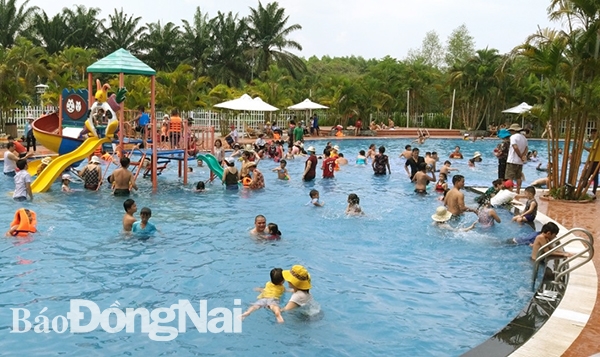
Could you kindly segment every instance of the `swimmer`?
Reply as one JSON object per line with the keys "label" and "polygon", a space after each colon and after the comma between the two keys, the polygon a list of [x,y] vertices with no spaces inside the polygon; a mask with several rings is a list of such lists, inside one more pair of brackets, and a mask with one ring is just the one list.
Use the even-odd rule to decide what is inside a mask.
{"label": "swimmer", "polygon": [[255,226],[250,232],[251,236],[252,235],[263,237],[266,235],[265,228],[266,230],[266,219],[264,215],[257,215],[255,218]]}
{"label": "swimmer", "polygon": [[485,198],[482,203],[477,209],[478,221],[482,227],[492,227],[496,221],[496,223],[501,223],[501,220],[494,209],[491,206],[489,198]]}
{"label": "swimmer", "polygon": [[402,157],[408,160],[409,159],[412,157],[412,147],[411,145],[407,145],[406,144],[405,149],[405,150],[398,156],[402,158]]}
{"label": "swimmer", "polygon": [[356,159],[356,165],[366,165],[366,159],[365,152],[364,150],[360,150],[358,155]]}
{"label": "swimmer", "polygon": [[436,209],[436,213],[433,215],[431,217],[436,227],[450,230],[455,231],[468,231],[474,228],[477,222],[474,222],[471,226],[464,228],[456,229],[448,224],[448,221],[452,218],[453,214],[444,207],[441,206]]}
{"label": "swimmer", "polygon": [[482,161],[481,154],[480,152],[476,151],[474,154],[473,158],[469,159],[468,162],[468,166],[471,167],[475,167],[475,163],[477,162],[481,162]]}
{"label": "swimmer", "polygon": [[28,209],[22,208],[17,210],[15,214],[15,219],[11,223],[9,230],[6,232],[6,236],[26,236],[31,233],[37,233],[36,224],[37,224],[35,212]]}
{"label": "swimmer", "polygon": [[448,175],[450,171],[459,171],[459,170],[455,168],[451,168],[452,163],[449,161],[447,160],[443,163],[445,164],[441,167],[439,172]]}
{"label": "swimmer", "polygon": [[195,192],[204,192],[205,190],[205,185],[204,181],[199,181],[198,183],[197,181]]}
{"label": "swimmer", "polygon": [[282,274],[285,280],[288,281],[289,288],[292,289],[293,293],[289,301],[281,311],[289,311],[306,305],[310,305],[313,301],[312,295],[310,294],[311,282],[311,278],[309,273],[306,268],[300,265],[295,265],[289,270],[284,270]]}
{"label": "swimmer", "polygon": [[137,221],[132,224],[132,233],[139,235],[150,235],[154,234],[157,230],[154,224],[150,223],[149,220],[152,214],[151,208],[145,207],[140,210],[140,216],[141,220]]}
{"label": "swimmer", "polygon": [[441,193],[445,193],[448,189],[447,179],[447,175],[444,173],[440,173],[439,176],[438,180],[436,183],[435,187],[435,191]]}
{"label": "swimmer", "polygon": [[338,158],[336,160],[336,164],[339,165],[346,165],[348,164],[348,160],[345,158],[344,157],[343,153],[339,153],[338,156]]}
{"label": "swimmer", "polygon": [[274,223],[269,223],[267,226],[268,235],[266,237],[267,240],[277,240],[281,239],[281,235],[282,235],[281,231],[278,229],[278,225]]}
{"label": "swimmer", "polygon": [[61,178],[62,182],[61,191],[64,192],[73,192],[73,191],[69,186],[69,185],[72,181],[71,176],[68,174],[63,174]]}
{"label": "swimmer", "polygon": [[132,199],[126,199],[123,204],[125,212],[126,212],[122,220],[123,228],[125,232],[131,232],[132,228],[134,222],[136,222],[136,218],[132,215],[137,211],[137,206],[134,200]]}
{"label": "swimmer", "polygon": [[239,317],[242,321],[253,312],[261,308],[268,308],[274,313],[278,322],[283,324],[284,320],[282,317],[279,302],[280,298],[284,294],[285,290],[284,284],[285,280],[283,277],[281,268],[273,268],[270,273],[270,282],[266,283],[264,288],[258,288],[254,289],[262,293],[257,298],[258,300],[245,312]]}
{"label": "swimmer", "polygon": [[289,180],[290,178],[288,172],[288,170],[286,168],[287,162],[285,159],[281,159],[280,162],[280,166],[273,169],[272,170],[273,172],[277,172],[278,176],[278,179],[283,180]]}
{"label": "swimmer", "polygon": [[538,171],[542,171],[544,172],[548,171],[548,167],[543,168],[541,167],[542,165],[541,161],[537,166],[536,169]]}
{"label": "swimmer", "polygon": [[435,173],[432,173],[432,177],[427,174],[427,164],[424,162],[420,162],[418,165],[419,171],[415,173],[415,174],[412,180],[415,184],[415,188],[414,192],[418,194],[427,194],[426,188],[429,182],[436,182]]}
{"label": "swimmer", "polygon": [[[544,246],[549,243],[556,238],[559,231],[558,227],[554,223],[553,226],[548,225],[553,222],[549,222],[543,226],[541,232],[535,239],[532,245],[531,259],[536,260],[538,256],[539,250]],[[561,257],[570,257],[572,254],[562,251],[555,251],[550,255]],[[547,252],[552,247],[546,247],[541,253],[540,255]]]}
{"label": "swimmer", "polygon": [[311,199],[311,201],[305,205],[312,205],[316,206],[321,207],[324,205],[324,202],[320,202],[319,199],[319,195],[320,197],[319,191],[315,189],[312,189],[309,193],[309,195]]}
{"label": "swimmer", "polygon": [[461,152],[460,151],[460,146],[456,146],[454,151],[449,155],[449,158],[454,159],[463,159],[463,156]]}
{"label": "swimmer", "polygon": [[352,193],[350,194],[349,194],[347,202],[348,202],[348,205],[345,212],[348,215],[364,215],[364,213],[359,205],[360,201],[359,197],[356,194]]}

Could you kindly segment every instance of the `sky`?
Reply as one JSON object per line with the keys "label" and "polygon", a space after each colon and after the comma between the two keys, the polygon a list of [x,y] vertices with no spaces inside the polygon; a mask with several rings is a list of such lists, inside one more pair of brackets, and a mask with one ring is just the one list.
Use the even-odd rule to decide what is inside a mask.
{"label": "sky", "polygon": [[[400,60],[404,59],[410,49],[419,49],[427,32],[434,30],[444,44],[452,31],[462,24],[466,25],[476,44],[475,49],[494,48],[505,54],[524,42],[528,36],[536,32],[538,28],[559,28],[561,24],[548,21],[547,8],[551,0],[361,0],[280,0],[279,3],[289,17],[287,25],[298,24],[303,28],[292,33],[289,38],[300,43],[304,50],[295,53],[305,58],[313,56],[321,57],[327,55],[331,57],[356,56],[379,59],[389,55]],[[225,0],[170,0],[166,1],[130,0],[104,0],[100,1],[80,0],[30,0],[28,5],[41,7],[50,17],[59,12],[65,7],[73,7],[73,3],[91,7],[101,7],[100,17],[106,18],[116,9],[123,9],[125,13],[143,17],[141,22],[146,23],[160,21],[164,23],[171,21],[177,25],[184,19],[191,21],[197,5],[211,18],[216,16],[218,11],[238,13],[240,17],[248,16],[250,7],[258,8],[258,1]],[[269,2],[263,0],[263,7]],[[23,0],[16,0],[20,5]]]}

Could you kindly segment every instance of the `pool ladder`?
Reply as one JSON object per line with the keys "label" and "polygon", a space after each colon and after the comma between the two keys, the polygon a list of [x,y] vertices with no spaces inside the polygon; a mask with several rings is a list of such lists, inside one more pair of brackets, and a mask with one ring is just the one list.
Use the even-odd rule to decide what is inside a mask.
{"label": "pool ladder", "polygon": [[[558,284],[561,278],[588,262],[593,258],[594,252],[594,238],[590,232],[581,228],[573,228],[561,236],[554,239],[539,249],[535,261],[532,278],[532,290],[535,289],[535,284],[538,273],[539,267],[542,261],[553,253],[574,242],[581,242],[585,246],[583,250],[575,254],[560,261],[554,270],[556,272],[553,283]],[[556,245],[556,242],[575,232],[583,232],[587,237],[588,239],[576,236]],[[580,257],[584,258],[571,266],[569,263]],[[550,248],[545,253],[541,254],[546,248]]]}

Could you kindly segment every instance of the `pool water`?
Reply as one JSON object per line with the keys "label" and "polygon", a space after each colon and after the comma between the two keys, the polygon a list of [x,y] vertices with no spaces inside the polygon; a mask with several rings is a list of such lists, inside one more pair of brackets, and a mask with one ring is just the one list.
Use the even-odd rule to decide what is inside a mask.
{"label": "pool water", "polygon": [[[31,239],[6,238],[0,250],[1,301],[0,308],[1,349],[7,354],[125,355],[268,355],[272,354],[350,356],[382,355],[457,356],[484,341],[508,323],[531,299],[529,247],[504,245],[506,238],[528,234],[532,228],[511,223],[509,211],[498,210],[503,223],[490,229],[477,228],[469,232],[443,231],[431,225],[431,216],[440,202],[435,194],[415,196],[398,155],[408,141],[375,139],[335,141],[351,163],[336,173],[336,179],[303,183],[300,179],[305,159],[289,160],[290,181],[278,181],[273,162],[267,159],[258,165],[265,176],[266,190],[225,192],[219,183],[208,184],[206,193],[193,193],[194,182],[208,178],[208,169],[195,167],[187,187],[182,185],[174,162],[159,178],[159,193],[151,194],[150,180],[138,178],[139,192],[133,195],[139,210],[146,205],[154,210],[151,220],[161,232],[148,240],[129,239],[120,232],[124,198],[114,198],[109,191],[62,193],[58,182],[49,193],[35,195],[34,202],[18,203],[11,200],[12,179],[0,178],[0,191],[6,192],[0,218],[7,228],[15,209],[24,206],[37,211],[39,232]],[[208,299],[208,307],[247,308],[259,295],[252,288],[264,286],[273,267],[288,269],[295,264],[302,264],[312,273],[312,293],[321,310],[308,318],[296,312],[284,313],[285,324],[277,324],[271,311],[261,309],[244,320],[242,333],[198,333],[188,319],[187,331],[166,342],[153,341],[137,327],[134,333],[119,332],[113,334],[97,329],[88,333],[10,333],[13,322],[12,307],[31,310],[30,322],[41,313],[50,318],[68,313],[70,299],[92,300],[103,310],[111,307],[157,309],[188,299],[198,311],[198,301]],[[458,143],[467,157],[480,150],[485,160],[474,169],[467,168],[466,160],[453,160],[468,184],[489,184],[495,177],[495,160],[491,153],[498,141],[468,142],[430,139],[422,147],[422,151],[438,151],[442,160]],[[386,146],[392,162],[392,176],[374,177],[371,168],[353,165],[357,152],[372,143]],[[264,214],[269,222],[277,223],[284,236],[277,242],[258,242],[248,235],[256,214]],[[344,213],[348,194],[354,192],[360,197],[365,217],[347,217]],[[310,189],[318,189],[326,206],[319,208],[306,205]],[[533,163],[524,168],[528,181],[538,177]],[[545,144],[530,143],[544,158]],[[322,152],[325,141],[308,143]],[[467,204],[474,207],[474,194],[467,192]],[[463,226],[476,219],[472,213],[464,219]],[[284,306],[291,294],[287,292],[281,301]]]}

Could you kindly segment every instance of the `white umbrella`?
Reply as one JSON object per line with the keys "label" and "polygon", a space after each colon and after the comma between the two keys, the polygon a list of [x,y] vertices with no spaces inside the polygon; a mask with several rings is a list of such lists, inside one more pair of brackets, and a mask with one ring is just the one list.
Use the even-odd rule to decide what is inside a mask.
{"label": "white umbrella", "polygon": [[[521,115],[528,112],[532,109],[532,106],[527,104],[528,103],[524,102],[514,107],[502,111],[502,113],[515,114]],[[522,117],[522,123],[521,127],[525,126],[524,125],[524,117]]]}
{"label": "white umbrella", "polygon": [[260,97],[257,97],[252,100],[253,102],[253,108],[255,109],[248,109],[246,110],[263,111],[275,111],[279,110],[278,108],[271,105],[263,101]]}
{"label": "white umbrella", "polygon": [[221,103],[214,105],[214,107],[227,109],[234,110],[253,110],[251,109],[245,109],[248,107],[252,105],[253,101],[251,97],[247,94],[245,94],[241,96],[241,97]]}
{"label": "white umbrella", "polygon": [[307,98],[303,101],[297,104],[288,107],[288,109],[293,110],[302,110],[323,109],[328,109],[329,107],[313,102]]}
{"label": "white umbrella", "polygon": [[502,111],[502,113],[521,114],[528,112],[532,109],[532,106],[527,104],[528,103],[524,102],[514,107]]}

